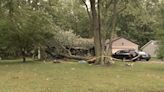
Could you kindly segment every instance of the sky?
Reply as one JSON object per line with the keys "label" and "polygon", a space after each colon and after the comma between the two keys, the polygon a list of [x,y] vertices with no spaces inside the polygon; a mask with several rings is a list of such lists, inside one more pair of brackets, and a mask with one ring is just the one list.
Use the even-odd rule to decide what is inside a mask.
{"label": "sky", "polygon": [[90,9],[90,4],[89,0],[86,0],[86,3]]}

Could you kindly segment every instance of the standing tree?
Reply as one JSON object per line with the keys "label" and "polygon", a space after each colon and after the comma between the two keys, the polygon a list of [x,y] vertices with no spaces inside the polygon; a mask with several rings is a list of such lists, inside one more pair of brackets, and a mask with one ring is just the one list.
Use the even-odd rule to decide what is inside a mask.
{"label": "standing tree", "polygon": [[[116,29],[117,17],[118,13],[122,12],[126,7],[125,8],[127,1],[125,0],[118,1],[114,0],[107,0],[103,1],[99,0],[89,0],[90,4],[91,7],[88,6],[85,0],[82,0],[86,8],[89,18],[91,22],[90,23],[91,27],[91,31],[93,31],[94,35],[95,51],[97,59],[97,63],[102,63],[100,64],[108,63],[104,61],[104,57],[108,59],[105,59],[108,61],[110,60],[108,60],[111,54],[111,46],[107,49],[109,50],[105,50],[104,45],[104,41],[106,38],[106,34],[105,30],[106,31],[112,30],[110,32],[110,43],[111,45],[111,40],[115,37],[116,33]],[[109,20],[111,20],[111,25],[109,30],[108,24],[110,24],[109,21]],[[111,19],[107,18],[107,17],[111,15],[112,15]],[[112,10],[109,9],[112,4]],[[123,2],[124,2],[123,5],[119,5]],[[122,6],[124,7],[119,7],[117,6]],[[110,13],[107,11],[111,11]],[[100,27],[102,26],[103,28]],[[103,56],[106,55],[108,56]],[[104,25],[101,25],[102,24]],[[104,26],[105,25],[107,26]]]}
{"label": "standing tree", "polygon": [[159,21],[158,27],[157,25],[158,29],[157,34],[157,39],[159,40],[159,44],[158,57],[159,58],[163,60],[164,60],[164,1],[161,1],[160,3],[159,16],[158,15],[159,19],[158,21]]}
{"label": "standing tree", "polygon": [[[11,49],[15,52],[19,52],[19,55],[21,55],[24,63],[26,60],[26,55],[30,53],[30,51],[34,49],[35,48],[39,48],[37,47],[46,45],[47,40],[54,36],[50,33],[50,31],[53,27],[51,19],[51,17],[42,11],[31,8],[27,3],[29,2],[16,0],[15,1],[11,0],[6,3],[6,7],[2,7],[6,10],[2,13],[5,14],[7,16],[5,22],[3,29],[0,29],[0,30],[3,35],[4,36],[0,36],[1,40],[0,43],[4,44],[3,47],[4,45],[6,49]],[[10,12],[5,12],[8,11]]]}
{"label": "standing tree", "polygon": [[95,49],[96,59],[97,57],[96,62],[97,63],[105,64],[104,63],[104,62],[102,58],[103,54],[102,41],[101,35],[102,37],[101,32],[101,27],[100,23],[101,25],[100,20],[101,22],[100,15],[100,0],[98,0],[96,3],[96,0],[90,0],[91,10],[91,16],[92,14],[91,18],[92,16],[91,22],[92,28],[94,35],[94,39]]}

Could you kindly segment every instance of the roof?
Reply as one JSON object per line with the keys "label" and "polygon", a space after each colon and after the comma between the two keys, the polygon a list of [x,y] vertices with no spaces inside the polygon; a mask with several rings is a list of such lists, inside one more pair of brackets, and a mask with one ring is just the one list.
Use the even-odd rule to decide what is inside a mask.
{"label": "roof", "polygon": [[[113,39],[112,38],[112,43],[120,39],[122,39],[122,38],[127,40],[133,43],[134,44],[139,45],[137,44],[133,41],[127,39],[123,37],[118,37]],[[105,43],[108,44],[109,44],[110,40],[108,38]]]}
{"label": "roof", "polygon": [[150,40],[150,41],[145,44],[145,45],[140,48],[143,49],[147,46],[153,42],[159,42],[155,40]]}

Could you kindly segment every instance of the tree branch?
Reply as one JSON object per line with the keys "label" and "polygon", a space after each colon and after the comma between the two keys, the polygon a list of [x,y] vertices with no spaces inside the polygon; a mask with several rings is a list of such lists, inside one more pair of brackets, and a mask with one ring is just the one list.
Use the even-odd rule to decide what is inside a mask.
{"label": "tree branch", "polygon": [[89,11],[89,7],[88,6],[84,0],[81,1],[84,3],[84,4],[87,10],[88,15],[90,20],[92,19],[91,15]]}
{"label": "tree branch", "polygon": [[110,2],[106,4],[106,7],[104,8],[108,9],[111,5],[113,1],[114,0],[110,0]]}
{"label": "tree branch", "polygon": [[125,7],[124,7],[117,12],[117,14],[118,14],[125,10],[127,7],[128,2],[126,2],[125,5]]}

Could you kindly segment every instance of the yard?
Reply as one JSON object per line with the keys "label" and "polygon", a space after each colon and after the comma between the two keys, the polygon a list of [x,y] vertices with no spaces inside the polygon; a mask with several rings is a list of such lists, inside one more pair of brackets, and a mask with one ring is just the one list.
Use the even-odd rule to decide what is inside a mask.
{"label": "yard", "polygon": [[56,64],[49,62],[46,63],[34,61],[30,61],[26,63],[22,63],[19,61],[0,61],[0,92],[164,92],[164,64],[158,63],[146,63],[136,62],[133,67],[127,66],[125,66],[125,64],[121,62],[117,62],[113,65],[109,66],[99,66],[84,64],[79,64],[75,62],[67,62]]}

